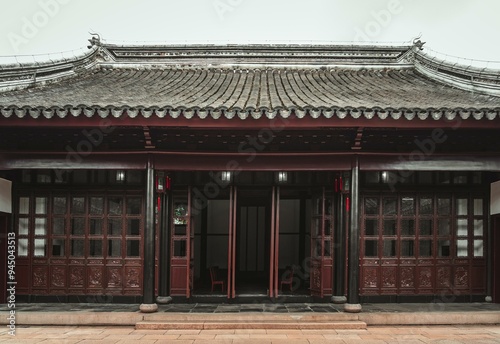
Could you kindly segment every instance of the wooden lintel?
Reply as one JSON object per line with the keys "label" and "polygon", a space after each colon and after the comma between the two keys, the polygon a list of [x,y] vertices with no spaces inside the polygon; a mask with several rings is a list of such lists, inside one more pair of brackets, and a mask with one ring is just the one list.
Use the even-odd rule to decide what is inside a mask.
{"label": "wooden lintel", "polygon": [[[103,119],[98,117],[86,118],[82,117],[72,118],[53,118],[49,119],[43,118],[0,118],[0,127],[37,127],[72,128],[107,127],[113,126],[122,127],[148,127],[191,128],[222,129],[226,128],[265,129],[277,130],[284,129],[304,129],[361,127],[366,128],[397,128],[412,129],[457,128],[457,121],[442,119],[438,120],[430,119],[422,120],[418,119],[408,120],[403,118],[396,120],[389,118],[383,120],[378,118],[360,118],[356,119],[352,118],[339,119],[333,118],[299,118],[291,117],[286,119],[280,118],[271,120],[266,118],[242,120],[238,118],[229,119],[225,118],[214,119],[210,118],[203,119],[197,118],[140,118],[109,118]],[[464,120],[460,122],[460,129],[469,128],[486,129],[500,128],[500,120],[489,120],[485,118],[480,120]]]}

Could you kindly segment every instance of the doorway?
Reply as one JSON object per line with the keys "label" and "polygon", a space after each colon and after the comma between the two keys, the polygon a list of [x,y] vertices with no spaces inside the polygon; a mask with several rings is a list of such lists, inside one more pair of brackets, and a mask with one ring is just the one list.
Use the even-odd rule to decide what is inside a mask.
{"label": "doorway", "polygon": [[322,297],[332,294],[333,274],[333,251],[334,195],[324,187],[314,190],[307,188],[287,188],[276,186],[260,190],[239,190],[237,200],[236,224],[233,235],[236,239],[236,245],[231,249],[236,261],[233,272],[235,278],[234,287],[237,296],[252,295],[268,296],[272,298],[288,295],[317,296]]}
{"label": "doorway", "polygon": [[269,283],[270,235],[270,190],[240,190],[238,199],[236,227],[235,278],[235,287],[237,296],[250,295],[268,295]]}
{"label": "doorway", "polygon": [[171,292],[173,296],[190,295],[233,299],[244,296],[257,296],[274,298],[287,295],[294,296],[326,296],[332,294],[333,258],[333,198],[327,187],[316,187],[285,185],[261,185],[253,187],[230,185],[211,198],[198,200],[195,186],[173,192],[173,203],[171,275]]}

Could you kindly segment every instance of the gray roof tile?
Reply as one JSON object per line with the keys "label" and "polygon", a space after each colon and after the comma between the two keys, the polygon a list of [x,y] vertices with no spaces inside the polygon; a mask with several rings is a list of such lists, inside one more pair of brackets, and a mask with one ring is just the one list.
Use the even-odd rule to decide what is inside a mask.
{"label": "gray roof tile", "polygon": [[84,104],[88,106],[96,106],[165,107],[213,107],[266,108],[271,109],[279,107],[319,107],[444,108],[467,108],[500,107],[500,97],[469,92],[438,83],[430,80],[411,69],[404,70],[374,71],[364,73],[354,70],[308,71],[304,70],[273,70],[268,73],[256,70],[241,74],[232,70],[129,70],[125,69],[101,70],[94,73],[79,76],[43,86],[3,93],[0,98],[0,106],[17,106],[46,107]]}
{"label": "gray roof tile", "polygon": [[[266,111],[299,109],[303,112],[308,109],[342,110],[337,115],[342,117],[346,109],[365,109],[394,110],[394,116],[399,116],[398,111],[417,112],[424,110],[430,115],[435,110],[471,110],[466,117],[480,109],[491,118],[500,110],[500,93],[494,86],[500,83],[500,76],[492,72],[461,70],[458,75],[449,65],[442,68],[441,77],[432,78],[434,65],[422,55],[415,55],[412,62],[406,58],[412,54],[411,47],[354,49],[356,47],[277,47],[273,46],[251,47],[208,47],[206,52],[200,47],[189,48],[181,47],[99,47],[78,60],[44,66],[45,73],[66,73],[66,77],[45,83],[29,84],[29,77],[41,72],[37,66],[4,68],[0,70],[0,83],[4,90],[9,88],[9,82],[23,84],[25,88],[0,92],[0,109],[5,117],[24,114],[11,109],[27,108],[67,108],[78,114],[77,108],[86,108],[86,115],[91,116],[99,108],[155,108],[158,116],[164,116],[165,110],[200,109],[242,110],[247,112],[253,109]],[[33,112],[37,116],[64,116],[64,112]],[[480,90],[474,87],[474,80],[483,83]],[[254,61],[254,65],[242,63],[243,59]],[[448,80],[438,82],[446,73]],[[73,66],[69,73],[66,65]],[[101,117],[109,112],[101,111]],[[386,114],[381,110],[381,118]]]}

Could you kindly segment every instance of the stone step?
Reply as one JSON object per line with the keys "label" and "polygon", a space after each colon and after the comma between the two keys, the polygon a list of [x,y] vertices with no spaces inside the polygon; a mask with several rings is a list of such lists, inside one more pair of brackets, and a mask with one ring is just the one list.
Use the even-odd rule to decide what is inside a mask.
{"label": "stone step", "polygon": [[142,321],[163,322],[204,322],[202,321],[210,322],[215,319],[218,321],[243,321],[266,322],[288,322],[292,321],[311,322],[338,322],[355,321],[359,320],[359,314],[347,313],[261,313],[254,312],[234,313],[169,313],[161,312],[157,313],[144,314]]}
{"label": "stone step", "polygon": [[367,325],[365,322],[354,320],[348,321],[322,322],[286,321],[228,321],[223,321],[214,319],[211,321],[172,321],[168,322],[150,321],[143,321],[136,323],[135,328],[147,330],[192,329],[196,330],[219,329],[318,329],[366,329]]}
{"label": "stone step", "polygon": [[367,327],[366,322],[360,321],[359,314],[341,313],[268,313],[244,312],[246,313],[159,313],[145,314],[142,321],[136,323],[136,329],[196,329],[200,330],[205,329],[363,329]]}

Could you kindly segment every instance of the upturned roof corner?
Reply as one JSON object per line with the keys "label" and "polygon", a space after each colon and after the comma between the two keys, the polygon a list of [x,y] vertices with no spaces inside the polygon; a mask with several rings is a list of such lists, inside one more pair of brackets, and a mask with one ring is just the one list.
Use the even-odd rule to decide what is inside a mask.
{"label": "upturned roof corner", "polygon": [[92,34],[88,51],[81,56],[42,63],[8,65],[0,66],[0,110],[4,117],[17,116],[44,117],[78,115],[107,117],[138,114],[147,117],[148,113],[156,115],[204,117],[235,116],[242,119],[293,115],[297,116],[362,117],[421,119],[463,117],[497,119],[500,106],[500,72],[453,64],[425,55],[424,43],[417,36],[410,45],[303,45],[281,44],[225,45],[119,45],[104,42],[98,34]]}

